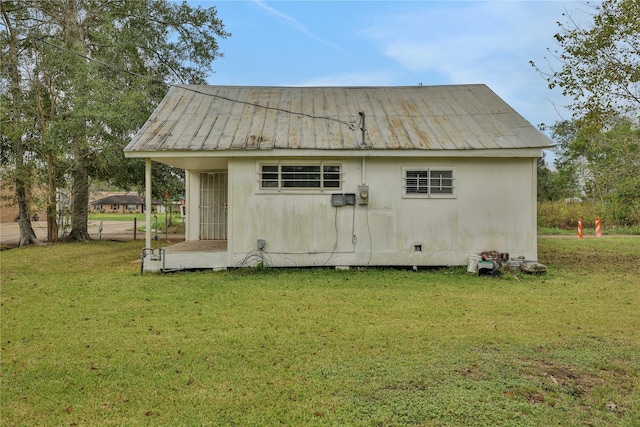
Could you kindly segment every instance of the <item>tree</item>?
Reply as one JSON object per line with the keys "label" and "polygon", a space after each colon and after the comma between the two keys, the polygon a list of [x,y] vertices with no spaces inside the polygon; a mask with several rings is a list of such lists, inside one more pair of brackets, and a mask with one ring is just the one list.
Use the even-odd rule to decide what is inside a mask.
{"label": "tree", "polygon": [[547,72],[540,70],[535,63],[531,63],[547,81],[550,89],[557,87],[561,88],[564,95],[572,100],[570,107],[574,114],[574,119],[580,120],[585,129],[601,129],[620,116],[630,116],[637,121],[640,104],[640,2],[636,0],[605,0],[599,4],[589,4],[593,9],[592,25],[584,27],[573,17],[563,14],[567,18],[567,22],[557,22],[560,30],[554,37],[560,48],[556,50],[547,49],[561,64],[560,69]]}
{"label": "tree", "polygon": [[13,155],[16,167],[12,170],[19,213],[18,220],[20,232],[19,246],[23,246],[39,242],[31,225],[28,199],[30,176],[29,166],[25,161],[25,149],[23,138],[25,119],[23,108],[23,92],[21,82],[21,76],[19,68],[19,55],[22,48],[16,22],[21,18],[20,14],[14,17],[10,16],[9,12],[4,2],[0,5],[5,31],[1,34],[4,47],[2,51],[2,67],[3,75],[7,75],[6,82],[11,96],[3,96],[3,102],[7,107],[8,117],[2,117],[2,139],[6,141],[5,145]]}
{"label": "tree", "polygon": [[[50,174],[60,175],[58,159],[68,160],[69,169],[62,173],[71,175],[73,198],[71,240],[89,239],[87,228],[89,179],[91,175],[102,178],[111,170],[122,170],[124,145],[144,122],[172,83],[202,83],[210,70],[212,61],[220,55],[216,38],[228,36],[214,8],[191,7],[184,2],[179,4],[164,0],[133,1],[97,0],[40,0],[7,2],[7,16],[18,16],[25,44],[30,46],[31,55],[24,54],[17,59],[24,64],[39,65],[29,88],[34,92],[38,88],[48,88],[51,115],[40,107],[40,123],[35,134],[43,145],[35,152],[40,154],[40,162],[50,164]],[[102,158],[106,153],[119,155],[108,160]],[[63,147],[63,152],[56,151],[54,147]],[[38,95],[30,98],[35,103]]]}
{"label": "tree", "polygon": [[582,157],[586,166],[585,183],[585,191],[589,196],[606,204],[613,220],[622,225],[640,224],[640,130],[637,125],[626,118],[620,118],[617,122],[610,124],[609,128],[597,134],[597,143],[579,138],[573,142],[574,151],[584,153]]}
{"label": "tree", "polygon": [[553,171],[548,168],[545,159],[544,155],[538,159],[537,166],[537,199],[539,202],[544,201],[555,201],[567,197],[565,189],[562,185],[559,173],[557,171]]}
{"label": "tree", "polygon": [[582,157],[582,153],[573,146],[576,141],[578,133],[576,122],[569,120],[563,120],[550,127],[551,137],[556,142],[555,151],[556,156],[554,161],[554,165],[557,172],[557,184],[563,191],[564,197],[569,198],[583,198],[585,194],[584,182],[586,181],[587,170],[586,163]]}
{"label": "tree", "polygon": [[27,92],[28,101],[25,103],[30,106],[29,115],[34,118],[34,130],[30,133],[31,147],[43,164],[42,173],[39,182],[45,184],[47,190],[46,203],[47,241],[52,242],[57,241],[59,236],[58,223],[58,209],[59,187],[66,188],[65,171],[70,169],[69,157],[65,155],[65,146],[60,142],[66,139],[57,133],[62,120],[57,116],[56,107],[64,95],[54,83],[54,78],[49,73],[47,64],[42,62],[47,58],[55,55],[32,55],[34,66],[32,71],[27,74],[29,92]]}
{"label": "tree", "polygon": [[616,220],[622,223],[639,220],[637,212],[640,196],[638,172],[640,165],[640,140],[638,130],[640,120],[640,0],[605,0],[597,4],[586,4],[592,7],[593,13],[589,18],[589,25],[584,25],[577,19],[564,13],[567,22],[559,22],[560,31],[554,36],[559,48],[553,51],[549,50],[560,63],[560,68],[549,72],[542,71],[532,62],[537,71],[547,80],[550,89],[561,88],[564,95],[571,100],[569,106],[573,113],[572,120],[558,122],[552,129],[558,144],[556,168],[569,184],[578,184],[586,196],[608,205],[616,212]]}
{"label": "tree", "polygon": [[610,207],[612,219],[621,224],[631,225],[640,223],[640,159],[640,129],[630,119],[621,118],[616,122],[610,124],[608,129],[588,135],[581,130],[577,121],[561,121],[551,127],[552,135],[557,144],[555,165],[558,172],[559,185],[567,191],[570,197],[582,196],[606,204]]}

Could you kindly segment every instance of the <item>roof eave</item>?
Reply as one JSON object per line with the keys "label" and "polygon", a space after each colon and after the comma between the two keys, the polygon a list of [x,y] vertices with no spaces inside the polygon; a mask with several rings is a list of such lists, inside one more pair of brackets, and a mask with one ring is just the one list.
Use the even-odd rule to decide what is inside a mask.
{"label": "roof eave", "polygon": [[236,158],[259,157],[380,157],[503,157],[539,157],[542,150],[549,149],[554,146],[541,146],[539,147],[510,148],[439,150],[414,150],[406,149],[402,150],[374,149],[346,150],[300,149],[280,149],[230,150],[208,151],[175,150],[157,151],[152,150],[146,151],[125,151],[125,158],[148,158],[157,159],[180,158],[186,159],[191,158]]}

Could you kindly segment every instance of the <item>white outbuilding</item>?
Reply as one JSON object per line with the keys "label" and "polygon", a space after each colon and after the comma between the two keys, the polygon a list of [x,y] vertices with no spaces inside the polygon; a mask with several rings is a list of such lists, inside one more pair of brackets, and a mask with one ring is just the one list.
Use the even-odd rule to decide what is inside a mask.
{"label": "white outbuilding", "polygon": [[276,267],[349,266],[447,266],[467,264],[468,255],[493,250],[536,261],[536,162],[542,151],[553,143],[485,85],[460,85],[396,87],[250,87],[174,85],[139,132],[125,149],[125,157],[147,159],[147,197],[150,197],[152,162],[164,163],[186,170],[186,242],[153,251],[149,248],[151,226],[147,226],[147,247],[143,252],[143,267],[148,271],[200,268],[222,269],[262,264]]}

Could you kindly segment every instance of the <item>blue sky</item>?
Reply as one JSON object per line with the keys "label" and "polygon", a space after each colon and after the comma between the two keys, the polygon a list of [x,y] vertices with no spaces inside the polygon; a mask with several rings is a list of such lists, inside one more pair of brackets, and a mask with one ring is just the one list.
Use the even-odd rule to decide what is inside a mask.
{"label": "blue sky", "polygon": [[214,73],[208,80],[209,84],[272,86],[389,86],[485,83],[533,125],[550,124],[570,116],[560,92],[549,90],[545,81],[529,64],[530,59],[547,70],[547,48],[556,48],[553,35],[559,31],[556,21],[565,21],[562,14],[567,13],[579,21],[586,19],[584,2],[565,1],[305,1],[229,0],[225,1],[190,0],[191,5],[215,6],[227,30],[233,35],[219,43],[224,56],[213,63]]}

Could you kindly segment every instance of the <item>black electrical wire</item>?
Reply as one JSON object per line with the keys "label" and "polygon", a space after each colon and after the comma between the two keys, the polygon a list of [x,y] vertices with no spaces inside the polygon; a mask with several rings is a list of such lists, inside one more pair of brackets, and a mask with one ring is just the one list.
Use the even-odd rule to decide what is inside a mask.
{"label": "black electrical wire", "polygon": [[369,258],[367,263],[367,267],[370,263],[372,258],[372,237],[371,230],[369,222],[369,216],[368,205],[369,204],[365,205],[366,218],[366,222],[369,236],[370,249],[369,254]]}
{"label": "black electrical wire", "polygon": [[349,122],[327,116],[318,116],[302,112],[298,112],[280,108],[261,105],[261,104],[238,100],[220,95],[208,93],[185,85],[170,85],[174,87],[179,87],[182,89],[203,95],[225,100],[232,102],[256,107],[268,110],[272,110],[289,114],[311,118],[337,122],[348,126],[350,130],[356,130],[360,127],[356,120]]}
{"label": "black electrical wire", "polygon": [[334,246],[332,251],[327,259],[321,266],[325,266],[330,260],[336,252],[338,245],[339,233],[337,220],[338,218],[338,208],[337,206],[333,209],[335,209],[334,221],[335,235],[335,241]]}
{"label": "black electrical wire", "polygon": [[238,268],[245,267],[259,267],[257,266],[268,268],[272,267],[273,263],[270,257],[266,252],[258,250],[253,250],[245,255],[245,257],[234,266]]}

